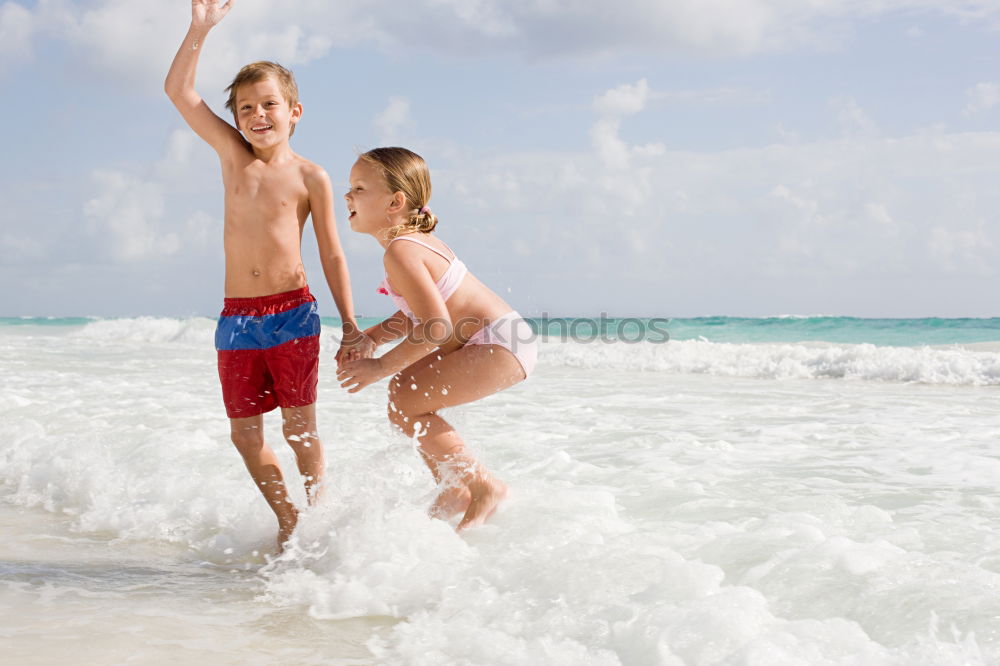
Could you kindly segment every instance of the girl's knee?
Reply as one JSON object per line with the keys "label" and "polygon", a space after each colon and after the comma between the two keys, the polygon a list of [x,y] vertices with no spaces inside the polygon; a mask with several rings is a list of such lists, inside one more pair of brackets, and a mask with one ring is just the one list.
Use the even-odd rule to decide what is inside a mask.
{"label": "girl's knee", "polygon": [[409,437],[413,435],[413,419],[407,415],[392,402],[390,401],[388,405],[387,414],[389,423]]}
{"label": "girl's knee", "polygon": [[408,420],[406,413],[404,411],[404,405],[399,394],[399,377],[398,375],[389,382],[387,393],[387,416],[390,423],[407,434],[405,426]]}
{"label": "girl's knee", "polygon": [[404,407],[392,402],[389,402],[387,413],[389,423],[408,437],[412,437],[415,435],[424,433],[427,428],[425,414],[412,412]]}

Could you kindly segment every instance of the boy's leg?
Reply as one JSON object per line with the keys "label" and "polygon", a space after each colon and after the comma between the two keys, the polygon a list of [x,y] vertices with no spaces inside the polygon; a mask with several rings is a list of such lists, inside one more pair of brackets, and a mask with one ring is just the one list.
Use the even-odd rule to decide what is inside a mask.
{"label": "boy's leg", "polygon": [[468,453],[461,438],[451,425],[435,413],[440,409],[475,401],[516,384],[524,378],[524,371],[514,355],[504,348],[494,345],[471,345],[431,361],[423,360],[404,370],[389,382],[389,417],[391,422],[410,437],[417,433],[422,453],[438,479],[442,467],[453,468],[471,496],[459,529],[482,524],[506,494],[506,486],[494,477]]}
{"label": "boy's leg", "polygon": [[318,436],[315,403],[301,407],[282,407],[283,434],[295,454],[299,472],[303,478],[308,499],[310,504],[315,503],[321,494],[325,467],[324,455],[321,442]]}
{"label": "boy's leg", "polygon": [[280,466],[275,454],[265,443],[263,431],[263,414],[251,417],[231,419],[231,439],[239,452],[250,474],[278,519],[279,527],[278,543],[280,547],[290,537],[297,521],[297,510],[288,495]]}

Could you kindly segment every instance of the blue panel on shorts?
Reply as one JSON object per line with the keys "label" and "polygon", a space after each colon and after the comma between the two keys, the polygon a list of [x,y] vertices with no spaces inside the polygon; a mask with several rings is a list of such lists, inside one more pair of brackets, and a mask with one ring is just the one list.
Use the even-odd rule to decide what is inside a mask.
{"label": "blue panel on shorts", "polygon": [[315,300],[279,313],[260,316],[232,315],[219,318],[215,339],[216,349],[220,351],[265,349],[283,344],[299,338],[319,336],[321,327]]}

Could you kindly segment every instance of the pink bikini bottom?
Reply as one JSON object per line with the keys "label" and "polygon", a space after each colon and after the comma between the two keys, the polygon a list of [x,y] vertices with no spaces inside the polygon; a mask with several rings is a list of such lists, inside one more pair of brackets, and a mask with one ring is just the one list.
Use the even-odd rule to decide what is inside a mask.
{"label": "pink bikini bottom", "polygon": [[526,321],[514,310],[492,321],[489,325],[485,326],[470,337],[465,345],[498,345],[510,351],[518,360],[527,378],[533,371],[537,362],[537,337],[530,324]]}

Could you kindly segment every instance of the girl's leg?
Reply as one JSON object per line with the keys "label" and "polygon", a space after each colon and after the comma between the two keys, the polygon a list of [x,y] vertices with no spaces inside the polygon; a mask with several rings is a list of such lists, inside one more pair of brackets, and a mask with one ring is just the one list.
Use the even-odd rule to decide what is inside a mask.
{"label": "girl's leg", "polygon": [[288,496],[282,473],[276,456],[264,441],[263,426],[263,414],[252,417],[231,419],[231,438],[252,477],[279,521],[278,545],[280,549],[290,536],[297,521],[297,510]]}
{"label": "girl's leg", "polygon": [[309,503],[314,505],[322,491],[325,465],[323,449],[318,436],[315,403],[303,407],[281,408],[283,421],[283,434],[295,454],[299,472],[303,479]]}
{"label": "girl's leg", "polygon": [[[444,468],[453,469],[463,487],[468,490],[469,503],[457,529],[463,529],[483,523],[506,494],[506,486],[494,477],[468,453],[461,438],[451,425],[435,413],[440,409],[475,401],[509,387],[524,379],[524,372],[516,358],[507,349],[494,345],[472,345],[440,356],[432,354],[397,374],[389,383],[389,419],[408,436],[416,434],[422,454],[439,482]],[[455,503],[457,498],[453,494],[440,498],[437,507],[444,509],[449,502]]]}

